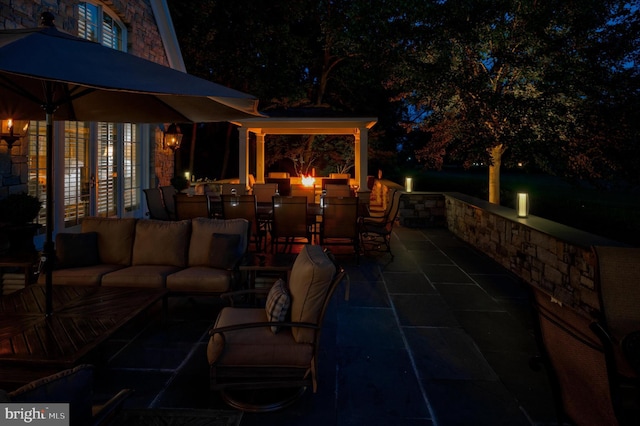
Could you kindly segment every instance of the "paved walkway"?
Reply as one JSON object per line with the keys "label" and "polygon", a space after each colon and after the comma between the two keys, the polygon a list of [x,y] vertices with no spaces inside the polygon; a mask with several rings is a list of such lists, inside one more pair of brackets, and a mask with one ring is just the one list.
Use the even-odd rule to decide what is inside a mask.
{"label": "paved walkway", "polygon": [[[352,255],[339,255],[338,259],[347,269],[351,287],[350,300],[344,300],[344,284],[338,289],[326,317],[323,331],[318,393],[308,391],[298,403],[277,413],[243,414],[241,425],[528,425],[556,424],[549,386],[544,372],[529,369],[529,359],[537,353],[528,290],[505,269],[442,229],[412,229],[395,227],[391,248],[396,256],[362,257],[358,266]],[[215,318],[216,302],[187,299],[174,301],[172,317],[168,324],[155,323],[141,333],[113,339],[103,353],[110,367],[97,376],[97,389],[106,393],[128,384],[137,388],[135,396],[127,404],[131,407],[229,408],[208,390],[208,371],[206,361],[206,331]]]}

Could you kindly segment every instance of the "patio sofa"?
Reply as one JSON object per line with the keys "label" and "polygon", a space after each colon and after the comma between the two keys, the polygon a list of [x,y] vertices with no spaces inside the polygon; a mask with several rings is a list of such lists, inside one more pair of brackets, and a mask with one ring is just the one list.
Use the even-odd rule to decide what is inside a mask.
{"label": "patio sofa", "polygon": [[[56,258],[53,274],[53,285],[124,286],[168,289],[169,293],[204,294],[228,292],[237,278],[237,266],[247,250],[249,234],[249,222],[244,219],[227,220],[200,218],[178,221],[165,221],[146,219],[89,217],[83,220],[80,233],[59,233],[56,237]],[[43,273],[38,282],[44,285],[45,277]]]}

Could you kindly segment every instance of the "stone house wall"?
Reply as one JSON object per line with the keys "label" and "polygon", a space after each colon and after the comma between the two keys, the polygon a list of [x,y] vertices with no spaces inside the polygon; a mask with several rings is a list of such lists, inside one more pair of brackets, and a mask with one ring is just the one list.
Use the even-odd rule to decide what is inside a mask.
{"label": "stone house wall", "polygon": [[[148,0],[107,0],[101,2],[117,15],[127,28],[128,52],[139,57],[167,66],[169,62],[165,52],[162,39],[154,17],[151,5]],[[33,28],[39,26],[41,13],[48,11],[54,14],[56,27],[62,31],[72,34],[76,33],[78,17],[78,1],[68,0],[38,0],[1,0],[0,5],[0,29]],[[6,143],[0,141],[0,200],[9,194],[27,192],[28,170],[27,158],[28,146],[24,138],[14,144],[10,152]],[[161,130],[151,131],[153,140],[150,147],[151,165],[149,169],[151,186],[157,183],[168,185],[173,173],[173,152],[163,147]]]}

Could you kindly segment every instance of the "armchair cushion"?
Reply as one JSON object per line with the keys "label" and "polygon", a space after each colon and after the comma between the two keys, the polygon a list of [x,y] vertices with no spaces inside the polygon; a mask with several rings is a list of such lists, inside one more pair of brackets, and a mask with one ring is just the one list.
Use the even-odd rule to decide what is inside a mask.
{"label": "armchair cushion", "polygon": [[[318,323],[319,317],[322,311],[327,289],[331,284],[336,271],[335,265],[319,245],[305,245],[297,257],[292,268],[289,281],[289,289],[291,296],[291,321],[296,322]],[[314,343],[314,330],[304,328],[294,327],[291,332],[297,343]]]}
{"label": "armchair cushion", "polygon": [[73,268],[78,267],[93,266],[99,264],[98,243],[98,232],[87,232],[85,233],[58,233],[56,236],[56,266],[59,268]]}
{"label": "armchair cushion", "polygon": [[[284,279],[279,279],[271,288],[268,293],[265,306],[267,317],[270,322],[280,322],[285,321],[290,305],[290,296],[285,283]],[[271,330],[275,335],[281,328],[277,326],[271,326]]]}
{"label": "armchair cushion", "polygon": [[[224,332],[224,337],[219,333],[215,333],[211,336],[207,349],[208,360],[210,365],[230,367],[255,366],[296,367],[308,367],[313,355],[313,345],[305,343],[301,344],[294,340],[290,331],[286,328],[274,335],[267,326]],[[246,308],[224,307],[216,321],[214,328],[251,323],[268,323],[265,310],[261,308]]]}
{"label": "armchair cushion", "polygon": [[243,252],[240,246],[241,238],[240,234],[227,234],[213,233],[211,238],[210,251],[210,264],[211,268],[232,270],[242,256]]}
{"label": "armchair cushion", "polygon": [[185,267],[187,263],[187,251],[190,232],[190,221],[188,220],[169,222],[171,221],[149,220],[139,220],[136,226],[135,237],[133,248],[132,265],[163,265],[170,266]]}

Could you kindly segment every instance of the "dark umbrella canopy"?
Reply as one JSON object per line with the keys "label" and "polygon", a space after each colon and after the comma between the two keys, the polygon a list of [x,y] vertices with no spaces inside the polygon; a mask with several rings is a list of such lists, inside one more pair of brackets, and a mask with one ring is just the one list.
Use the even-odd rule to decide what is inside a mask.
{"label": "dark umbrella canopy", "polygon": [[229,88],[102,45],[63,33],[51,26],[34,29],[0,31],[0,116],[18,119],[45,119],[44,103],[54,107],[56,120],[135,122],[139,123],[162,122],[205,122],[234,120],[258,115],[256,97]]}
{"label": "dark umbrella canopy", "polygon": [[52,14],[44,13],[43,18],[45,26],[39,29],[0,30],[0,117],[27,120],[46,120],[47,160],[46,221],[46,237],[44,249],[47,296],[46,305],[47,317],[53,312],[51,293],[52,279],[54,192],[53,155],[59,147],[54,147],[53,120],[134,122],[138,123],[230,121],[260,115],[257,111],[258,100],[252,96],[89,41],[60,32],[53,27]]}

